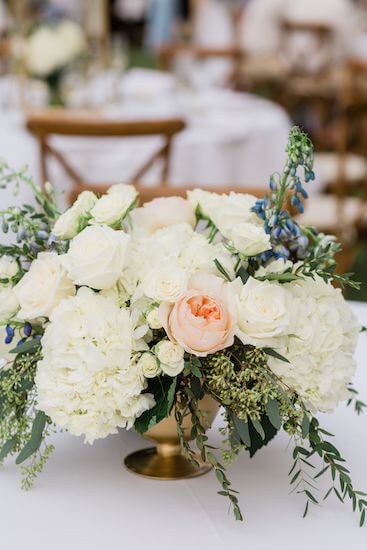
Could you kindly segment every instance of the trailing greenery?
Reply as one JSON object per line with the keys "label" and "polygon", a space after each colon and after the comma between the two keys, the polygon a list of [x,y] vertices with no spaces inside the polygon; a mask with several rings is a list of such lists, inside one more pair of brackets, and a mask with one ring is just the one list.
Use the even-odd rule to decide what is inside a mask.
{"label": "trailing greenery", "polygon": [[[0,255],[6,255],[14,257],[20,263],[34,260],[41,251],[60,248],[61,244],[57,244],[51,237],[51,230],[59,214],[55,201],[54,194],[51,185],[46,185],[47,192],[42,191],[27,175],[26,168],[19,171],[12,170],[6,163],[0,163],[0,189],[12,187],[15,195],[19,190],[21,184],[29,187],[38,206],[33,206],[28,204],[14,207],[9,207],[4,210],[0,210],[0,221],[3,233],[7,233],[10,231],[16,235],[16,244],[0,245]],[[19,278],[24,274],[20,271]]]}
{"label": "trailing greenery", "polygon": [[[37,474],[41,472],[48,457],[53,450],[53,446],[46,443],[46,439],[52,429],[51,420],[41,411],[37,410],[36,395],[34,380],[37,363],[41,357],[40,343],[30,351],[17,353],[12,368],[4,368],[0,370],[0,462],[13,454],[16,458],[16,464],[22,465],[23,480],[22,487],[28,490],[31,486]],[[30,342],[37,342],[35,339]]]}
{"label": "trailing greenery", "polygon": [[[294,462],[289,473],[291,477],[290,483],[294,486],[293,490],[305,495],[306,501],[304,512],[304,518],[307,514],[311,505],[320,505],[320,498],[315,495],[317,488],[315,484],[320,477],[327,473],[331,475],[331,485],[321,500],[326,500],[333,492],[342,503],[347,499],[351,500],[353,511],[360,513],[360,526],[362,527],[365,521],[367,504],[366,493],[355,489],[350,476],[350,471],[342,464],[346,462],[340,452],[330,441],[326,440],[325,436],[334,437],[331,433],[321,428],[316,418],[310,418],[307,429],[303,428],[303,430],[295,436],[295,447],[293,453]],[[323,466],[320,471],[310,474],[310,470],[314,470],[316,466],[309,461],[313,455],[318,455],[322,460]]]}

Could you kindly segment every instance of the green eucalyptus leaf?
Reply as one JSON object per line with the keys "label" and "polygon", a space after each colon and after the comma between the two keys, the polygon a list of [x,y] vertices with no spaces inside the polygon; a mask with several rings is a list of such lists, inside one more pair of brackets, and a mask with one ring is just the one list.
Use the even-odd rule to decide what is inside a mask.
{"label": "green eucalyptus leaf", "polygon": [[27,341],[22,344],[11,350],[10,349],[10,353],[15,354],[20,354],[29,352],[33,351],[37,349],[41,346],[40,340],[38,339],[34,339]]}
{"label": "green eucalyptus leaf", "polygon": [[248,422],[245,421],[235,416],[233,416],[233,422],[237,433],[239,437],[242,442],[246,447],[250,447],[251,445],[251,441]]}
{"label": "green eucalyptus leaf", "polygon": [[17,466],[22,463],[26,460],[38,450],[41,444],[43,435],[44,427],[45,429],[47,419],[46,414],[42,411],[38,411],[34,420],[31,433],[31,437],[27,444],[23,448],[18,455],[16,461]]}
{"label": "green eucalyptus leaf", "polygon": [[253,425],[253,426],[257,432],[260,436],[262,440],[265,440],[265,432],[262,425],[259,420],[253,420],[251,421]]}
{"label": "green eucalyptus leaf", "polygon": [[273,357],[279,360],[283,361],[287,363],[290,363],[290,361],[286,358],[273,349],[271,348],[262,348],[265,354]]}
{"label": "green eucalyptus leaf", "polygon": [[266,405],[266,412],[269,419],[272,425],[278,430],[281,428],[282,424],[281,416],[280,415],[278,402],[274,399],[269,399]]}

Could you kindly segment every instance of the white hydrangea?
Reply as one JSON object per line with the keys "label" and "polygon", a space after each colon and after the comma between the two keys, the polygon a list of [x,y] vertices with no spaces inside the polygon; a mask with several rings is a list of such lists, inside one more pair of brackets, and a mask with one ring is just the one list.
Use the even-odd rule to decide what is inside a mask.
{"label": "white hydrangea", "polygon": [[121,309],[112,299],[98,294],[84,287],[78,290],[77,296],[64,300],[53,312],[43,338],[43,358],[38,364],[36,379],[39,408],[47,413],[54,422],[77,436],[84,435],[87,442],[92,443],[95,439],[102,438],[117,432],[118,427],[130,428],[137,417],[154,405],[154,398],[149,394],[141,394],[145,387],[145,379],[141,367],[131,360],[132,338],[132,330],[129,312],[125,309]]}
{"label": "white hydrangea", "polygon": [[359,327],[350,307],[344,299],[340,290],[336,289],[319,278],[313,280],[308,278],[304,281],[283,285],[291,296],[290,305],[291,320],[286,336],[278,340],[277,351],[291,362],[289,363],[270,357],[269,362],[271,368],[286,384],[298,392],[301,397],[313,408],[325,412],[331,412],[340,401],[347,399],[349,395],[347,388],[356,369],[356,363],[353,357],[358,337]]}

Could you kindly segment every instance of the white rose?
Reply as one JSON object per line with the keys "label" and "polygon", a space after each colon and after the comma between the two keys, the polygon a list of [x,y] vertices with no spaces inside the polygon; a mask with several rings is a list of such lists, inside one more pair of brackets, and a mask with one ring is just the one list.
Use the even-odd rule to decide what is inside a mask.
{"label": "white rose", "polygon": [[14,258],[10,256],[5,255],[1,257],[0,258],[0,280],[2,279],[6,279],[10,280],[11,279],[17,274],[19,270],[19,266],[17,262]]}
{"label": "white rose", "polygon": [[119,185],[117,189],[111,188],[108,194],[101,197],[91,211],[92,218],[91,223],[99,224],[114,225],[120,222],[125,216],[128,210],[132,205],[136,199],[137,193],[134,187],[126,185],[122,190]]}
{"label": "white rose", "polygon": [[3,368],[9,368],[12,364],[14,360],[14,355],[9,353],[11,352],[10,351],[14,346],[5,343],[6,335],[7,337],[5,327],[0,326],[0,370]]}
{"label": "white rose", "polygon": [[19,302],[21,308],[17,316],[22,319],[34,319],[38,317],[49,317],[53,310],[62,300],[75,294],[75,288],[71,281],[67,276],[66,272],[60,261],[60,256],[52,252],[49,253],[45,252],[39,254],[37,258],[31,265],[29,270],[14,288],[14,292]]}
{"label": "white rose", "polygon": [[85,285],[98,290],[109,289],[115,284],[121,275],[126,263],[127,249],[130,238],[127,234],[122,231],[115,231],[107,226],[88,226],[71,241],[69,250],[62,258],[64,264],[72,280],[76,285],[81,286]]}
{"label": "white rose", "polygon": [[194,208],[200,207],[202,214],[213,222],[224,237],[229,238],[228,233],[234,226],[243,222],[249,222],[256,223],[260,221],[252,209],[256,202],[256,197],[248,194],[231,193],[228,195],[221,195],[197,189],[188,193],[188,198]]}
{"label": "white rose", "polygon": [[243,343],[258,346],[270,346],[275,342],[272,340],[284,334],[288,328],[290,323],[290,306],[291,302],[290,297],[284,285],[267,281],[262,282],[250,277],[244,286],[238,279],[230,285],[235,294],[234,303],[234,310],[237,322],[236,334]]}
{"label": "white rose", "polygon": [[157,359],[153,354],[149,352],[143,353],[138,362],[138,367],[141,368],[143,373],[146,378],[153,378],[160,374],[161,370],[159,363]]}
{"label": "white rose", "polygon": [[150,328],[154,330],[157,330],[162,328],[162,324],[158,313],[158,308],[154,308],[147,314],[146,319]]}
{"label": "white rose", "polygon": [[72,207],[76,210],[83,216],[88,216],[91,210],[96,203],[98,199],[94,192],[90,191],[84,191],[79,194],[75,202]]}
{"label": "white rose", "polygon": [[163,340],[155,346],[155,351],[158,358],[160,362],[160,366],[163,372],[167,375],[172,377],[176,376],[182,372],[184,368],[184,349],[178,344],[172,342],[168,340]]}
{"label": "white rose", "polygon": [[255,256],[267,250],[271,249],[270,239],[270,235],[267,234],[262,227],[252,223],[244,222],[234,226],[228,231],[227,236],[232,242],[235,249],[242,254],[246,256]]}
{"label": "white rose", "polygon": [[176,302],[187,288],[188,280],[188,275],[184,270],[173,263],[169,263],[165,265],[158,265],[148,272],[143,282],[143,290],[146,296],[158,302],[166,301],[171,302]]}
{"label": "white rose", "polygon": [[78,197],[75,203],[59,217],[54,226],[53,231],[54,235],[60,239],[66,240],[75,237],[85,224],[85,221],[89,216],[90,211],[93,207],[97,200],[96,196],[93,192],[87,191],[83,191]]}
{"label": "white rose", "polygon": [[16,296],[12,287],[0,287],[0,321],[6,321],[15,315],[15,314],[19,308],[19,304]]}
{"label": "white rose", "polygon": [[137,192],[134,186],[126,184],[120,183],[121,184],[116,184],[111,186],[107,191],[108,196],[109,195],[119,193],[121,193],[128,197],[129,197],[133,198],[132,199],[131,203],[137,196]]}

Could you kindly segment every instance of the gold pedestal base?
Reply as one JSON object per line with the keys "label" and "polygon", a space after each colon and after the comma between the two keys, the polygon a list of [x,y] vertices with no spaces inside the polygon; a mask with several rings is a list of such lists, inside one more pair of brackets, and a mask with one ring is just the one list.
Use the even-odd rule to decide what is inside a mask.
{"label": "gold pedestal base", "polygon": [[168,453],[170,452],[161,452],[160,446],[157,448],[149,448],[137,451],[129,455],[125,458],[124,463],[128,470],[138,475],[152,479],[169,480],[174,480],[191,478],[205,474],[211,470],[211,465],[204,463],[200,463],[199,459],[200,466],[196,467],[180,452],[181,448],[177,448],[179,452]]}

